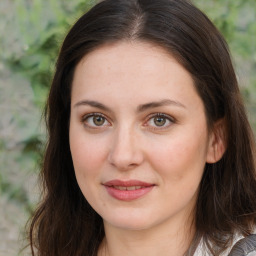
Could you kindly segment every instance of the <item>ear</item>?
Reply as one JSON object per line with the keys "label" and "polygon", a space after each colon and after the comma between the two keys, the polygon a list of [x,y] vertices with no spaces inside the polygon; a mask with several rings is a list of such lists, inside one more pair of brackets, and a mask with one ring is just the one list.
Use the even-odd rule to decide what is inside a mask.
{"label": "ear", "polygon": [[206,162],[209,163],[215,163],[219,161],[222,157],[224,154],[226,150],[226,127],[224,119],[219,119],[214,125],[210,135],[209,140],[207,155]]}

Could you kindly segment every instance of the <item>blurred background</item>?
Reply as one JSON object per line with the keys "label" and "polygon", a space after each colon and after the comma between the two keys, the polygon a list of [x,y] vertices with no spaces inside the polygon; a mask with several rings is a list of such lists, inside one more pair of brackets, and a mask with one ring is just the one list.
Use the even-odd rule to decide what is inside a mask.
{"label": "blurred background", "polygon": [[[42,153],[47,136],[45,132],[42,113],[54,70],[54,66],[60,45],[67,31],[80,15],[88,10],[96,1],[89,0],[0,0],[0,256],[30,255],[28,251],[20,251],[26,244],[25,225],[40,196],[37,182]],[[255,132],[256,130],[256,0],[250,0],[194,0],[195,5],[205,12],[222,32],[229,44],[234,64],[248,112],[249,118]]]}

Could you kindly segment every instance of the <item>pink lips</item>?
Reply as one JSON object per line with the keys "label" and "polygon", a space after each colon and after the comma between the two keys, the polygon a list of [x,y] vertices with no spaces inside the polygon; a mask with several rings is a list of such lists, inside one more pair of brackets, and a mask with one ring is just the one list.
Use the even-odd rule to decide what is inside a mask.
{"label": "pink lips", "polygon": [[124,201],[129,201],[137,199],[143,196],[152,190],[155,185],[153,184],[148,183],[136,180],[123,181],[119,180],[112,180],[103,184],[105,187],[110,196],[114,197],[116,199]]}

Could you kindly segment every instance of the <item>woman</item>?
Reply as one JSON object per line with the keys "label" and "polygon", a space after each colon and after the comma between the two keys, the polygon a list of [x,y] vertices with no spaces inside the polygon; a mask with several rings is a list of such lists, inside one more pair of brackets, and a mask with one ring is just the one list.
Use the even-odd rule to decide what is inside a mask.
{"label": "woman", "polygon": [[233,68],[225,41],[209,19],[189,2],[182,0],[104,0],[79,19],[67,35],[60,52],[48,101],[46,114],[49,136],[42,172],[44,188],[44,197],[32,220],[30,232],[30,239],[33,255],[77,255],[96,255],[100,256],[131,255],[228,255],[235,243],[245,236],[253,240],[256,218],[255,142],[247,119]]}

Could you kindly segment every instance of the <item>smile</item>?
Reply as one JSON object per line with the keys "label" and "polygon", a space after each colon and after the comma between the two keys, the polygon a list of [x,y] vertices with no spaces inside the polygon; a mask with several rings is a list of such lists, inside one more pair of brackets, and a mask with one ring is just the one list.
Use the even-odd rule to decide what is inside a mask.
{"label": "smile", "polygon": [[124,191],[125,190],[129,190],[130,191],[139,189],[144,188],[146,187],[140,186],[132,186],[128,187],[120,186],[113,186],[113,188]]}
{"label": "smile", "polygon": [[112,180],[102,184],[105,186],[106,190],[110,196],[118,200],[125,201],[130,201],[141,198],[147,194],[154,188],[155,184],[146,183],[141,181],[136,180],[124,181],[116,180]]}

